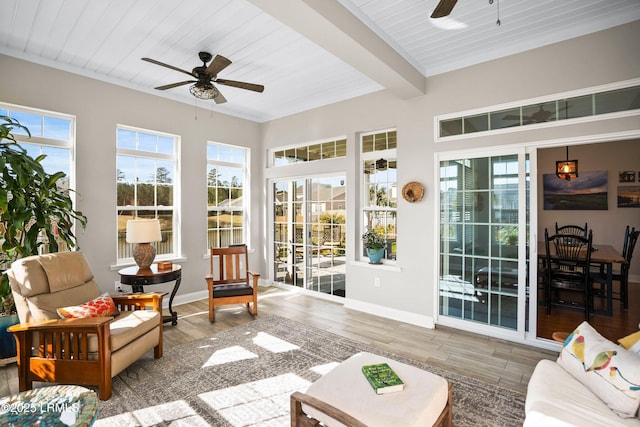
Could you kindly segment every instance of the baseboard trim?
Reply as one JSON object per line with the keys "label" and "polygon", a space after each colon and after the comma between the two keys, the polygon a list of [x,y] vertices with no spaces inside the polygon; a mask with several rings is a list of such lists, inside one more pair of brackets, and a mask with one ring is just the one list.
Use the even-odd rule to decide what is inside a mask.
{"label": "baseboard trim", "polygon": [[435,323],[433,317],[418,314],[395,309],[366,302],[346,298],[343,304],[345,308],[351,309],[386,318],[430,329],[435,329]]}

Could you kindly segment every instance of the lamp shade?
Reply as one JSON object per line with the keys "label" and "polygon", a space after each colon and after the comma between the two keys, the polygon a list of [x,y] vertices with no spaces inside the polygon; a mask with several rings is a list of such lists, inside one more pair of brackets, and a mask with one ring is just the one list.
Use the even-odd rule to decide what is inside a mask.
{"label": "lamp shade", "polygon": [[556,161],[556,176],[562,179],[569,181],[574,178],[578,178],[578,160],[567,160],[563,161]]}
{"label": "lamp shade", "polygon": [[126,232],[126,243],[148,243],[162,240],[159,219],[136,219],[127,221]]}

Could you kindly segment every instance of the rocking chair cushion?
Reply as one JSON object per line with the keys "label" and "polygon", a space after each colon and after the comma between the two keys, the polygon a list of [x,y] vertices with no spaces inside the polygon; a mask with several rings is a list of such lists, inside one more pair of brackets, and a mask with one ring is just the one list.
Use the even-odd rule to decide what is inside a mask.
{"label": "rocking chair cushion", "polygon": [[214,286],[213,294],[213,298],[220,298],[238,296],[245,296],[253,294],[253,289],[251,286],[243,284],[235,284],[231,285],[218,285]]}

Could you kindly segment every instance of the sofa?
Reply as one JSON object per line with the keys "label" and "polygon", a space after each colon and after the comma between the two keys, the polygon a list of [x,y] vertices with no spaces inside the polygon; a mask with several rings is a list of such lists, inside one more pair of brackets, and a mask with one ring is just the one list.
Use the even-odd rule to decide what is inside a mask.
{"label": "sofa", "polygon": [[20,391],[30,390],[34,381],[97,386],[101,400],[109,399],[112,393],[112,378],[118,374],[143,355],[153,349],[155,359],[162,357],[162,303],[163,293],[109,295],[100,291],[84,255],[80,252],[63,252],[53,254],[25,257],[14,262],[8,272],[11,287],[20,323],[7,329],[16,336],[19,386]]}
{"label": "sofa", "polygon": [[[605,339],[586,322],[582,322],[566,339],[557,360],[541,360],[537,365],[529,381],[525,405],[525,427],[540,426],[550,427],[555,426],[639,426],[638,409],[640,402],[640,356],[631,349],[633,343],[627,348]],[[636,342],[640,343],[640,332],[634,334]]]}

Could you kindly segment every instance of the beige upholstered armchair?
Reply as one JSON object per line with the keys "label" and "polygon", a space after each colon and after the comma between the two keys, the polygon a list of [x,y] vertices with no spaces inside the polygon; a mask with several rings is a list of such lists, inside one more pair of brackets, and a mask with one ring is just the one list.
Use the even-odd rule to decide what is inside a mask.
{"label": "beige upholstered armchair", "polygon": [[85,257],[81,252],[64,252],[52,254],[26,257],[15,261],[8,273],[20,323],[8,329],[15,334],[18,350],[19,391],[31,390],[33,381],[38,381],[98,386],[100,400],[110,399],[112,392],[112,378],[153,348],[155,358],[162,358],[162,293],[135,294],[111,296],[115,306],[114,317],[61,318],[58,311],[63,308],[85,308],[90,301],[103,301],[106,297],[102,297]]}

